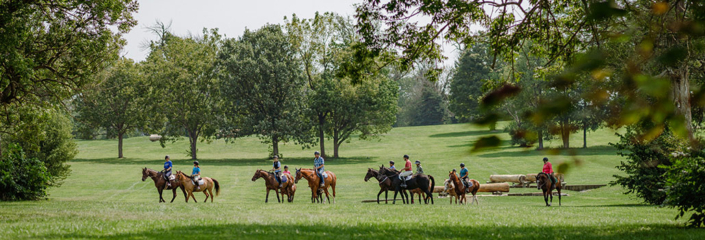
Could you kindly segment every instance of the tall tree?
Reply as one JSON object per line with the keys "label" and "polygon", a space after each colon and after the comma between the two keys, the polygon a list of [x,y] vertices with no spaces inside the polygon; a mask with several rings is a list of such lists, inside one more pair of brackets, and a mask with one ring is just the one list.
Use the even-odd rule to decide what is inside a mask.
{"label": "tall tree", "polygon": [[306,80],[303,76],[295,57],[296,52],[279,25],[267,25],[256,31],[246,30],[239,39],[229,39],[224,42],[222,52],[219,56],[220,64],[226,72],[221,83],[222,94],[227,102],[233,107],[231,111],[241,113],[243,117],[243,134],[258,134],[264,143],[272,143],[272,154],[279,155],[279,143],[293,140],[307,148],[313,141],[311,137],[312,117],[305,115],[305,100]]}
{"label": "tall tree", "polygon": [[86,123],[91,127],[101,127],[105,129],[109,132],[108,136],[116,136],[118,139],[118,158],[123,158],[123,139],[125,134],[135,130],[143,126],[148,113],[147,90],[147,85],[143,78],[138,66],[131,59],[121,58],[112,66],[107,69],[104,73],[95,75],[99,79],[96,87],[83,92],[75,101],[76,110],[78,114],[77,118],[81,121]]}
{"label": "tall tree", "polygon": [[484,81],[493,77],[491,67],[492,63],[490,50],[486,44],[482,43],[476,43],[466,48],[462,53],[460,57],[455,64],[455,71],[450,83],[449,108],[460,122],[467,122],[475,119],[481,114],[479,103],[480,99],[483,95],[482,88]]}
{"label": "tall tree", "polygon": [[160,131],[163,136],[160,142],[163,146],[166,141],[178,141],[186,132],[190,145],[188,153],[192,159],[197,159],[197,143],[199,139],[203,142],[212,140],[222,119],[221,108],[222,101],[220,97],[219,70],[216,64],[221,42],[221,36],[216,29],[204,29],[203,36],[198,37],[194,36],[182,37],[167,34],[164,41],[154,42],[150,45],[151,51],[144,64],[144,68],[150,87],[148,100],[153,109],[150,113],[161,117],[164,122]]}

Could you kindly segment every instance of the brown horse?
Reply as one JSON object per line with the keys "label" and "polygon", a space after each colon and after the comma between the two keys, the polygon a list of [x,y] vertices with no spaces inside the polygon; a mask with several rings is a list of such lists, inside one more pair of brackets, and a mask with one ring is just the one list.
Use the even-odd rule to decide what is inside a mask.
{"label": "brown horse", "polygon": [[[320,188],[320,179],[313,169],[307,169],[301,168],[296,170],[295,184],[302,178],[304,178],[307,180],[312,192],[312,203],[314,202],[318,195],[317,195]],[[327,176],[324,180],[324,187],[322,188],[327,199],[330,204],[330,196],[328,189],[329,187],[332,188],[333,203],[335,203],[336,190],[335,189],[337,178],[335,174],[329,171],[326,171]]]}
{"label": "brown horse", "polygon": [[[377,195],[377,202],[379,205],[379,198],[382,192],[386,193],[385,194],[385,204],[388,204],[388,191],[393,191],[394,189],[392,182],[390,178],[384,175],[380,175],[378,171],[368,167],[368,171],[364,179],[366,183],[370,178],[374,178],[378,180],[380,188],[381,188],[378,194]],[[405,204],[407,202],[406,201],[402,196],[402,198]],[[403,196],[406,193],[402,193]]]}
{"label": "brown horse", "polygon": [[446,179],[444,183],[444,191],[448,193],[450,197],[450,204],[452,204],[454,199],[456,204],[458,203],[458,196],[455,190],[455,186],[453,182],[449,179]]}
{"label": "brown horse", "polygon": [[[561,206],[561,189],[562,187],[560,183],[560,179],[557,178],[556,181],[557,182],[554,186],[549,178],[549,175],[542,172],[538,174],[537,175],[537,182],[538,188],[542,189],[545,202],[546,202],[546,206],[551,206],[552,202],[553,195],[552,193],[553,189],[556,189],[558,193],[559,202],[559,206]],[[549,195],[550,197],[550,204],[549,201]]]}
{"label": "brown horse", "polygon": [[[460,200],[460,204],[467,204],[466,191],[465,185],[464,185],[456,174],[452,172],[449,172],[449,177],[450,181],[454,184],[454,188],[455,192],[459,198]],[[473,179],[468,180],[471,182],[473,186],[469,188],[469,194],[470,192],[473,196],[471,204],[475,201],[479,206],[479,201],[477,198],[476,194],[480,187],[480,186],[479,182]]]}
{"label": "brown horse", "polygon": [[[260,178],[264,179],[267,193],[266,196],[265,203],[267,203],[270,190],[274,190],[277,197],[278,202],[283,203],[284,201],[284,195],[287,195],[287,201],[292,203],[293,199],[293,192],[295,191],[294,180],[292,176],[288,174],[282,174],[283,177],[287,178],[287,182],[282,183],[282,188],[279,188],[279,184],[276,179],[274,173],[258,169],[253,176],[252,179],[253,182]],[[280,200],[279,194],[281,194],[281,198]]]}
{"label": "brown horse", "polygon": [[147,177],[151,177],[154,182],[159,194],[159,202],[166,202],[162,196],[163,190],[172,190],[173,194],[173,198],[172,198],[171,202],[173,202],[176,196],[176,189],[180,187],[185,196],[187,196],[183,186],[178,182],[174,181],[170,187],[166,187],[166,181],[163,176],[163,173],[145,167],[142,170],[142,181],[145,181]]}
{"label": "brown horse", "polygon": [[[413,199],[414,194],[418,194],[419,202],[420,204],[422,195],[425,203],[428,203],[428,198],[424,192],[419,188],[417,188],[409,191],[411,197],[410,198],[411,204],[414,204],[414,197]],[[431,182],[429,182],[429,188],[433,188],[434,187],[430,186]],[[428,175],[429,178],[434,178],[430,175]],[[433,191],[433,189],[430,190]],[[415,174],[418,175],[420,174]]]}
{"label": "brown horse", "polygon": [[426,199],[430,200],[431,204],[435,204],[434,203],[432,192],[435,185],[435,180],[432,176],[428,176],[423,174],[417,175],[413,175],[411,179],[406,181],[407,187],[401,187],[402,181],[399,177],[399,174],[393,172],[381,165],[379,172],[380,174],[388,176],[393,175],[389,177],[393,180],[392,185],[394,186],[395,192],[393,199],[393,204],[395,204],[397,194],[402,190],[402,195],[404,189],[409,190],[420,188],[426,195]]}
{"label": "brown horse", "polygon": [[[186,202],[188,202],[189,196],[192,197],[195,202],[198,202],[192,192],[203,192],[206,197],[204,200],[205,203],[210,196],[212,203],[214,196],[218,196],[220,191],[220,187],[218,182],[216,179],[205,177],[201,177],[204,181],[204,185],[199,185],[200,189],[196,189],[196,186],[192,183],[193,179],[182,172],[177,170],[176,175],[177,180],[181,182],[181,184],[187,192]],[[216,190],[216,195],[213,195],[213,190],[214,186]]]}

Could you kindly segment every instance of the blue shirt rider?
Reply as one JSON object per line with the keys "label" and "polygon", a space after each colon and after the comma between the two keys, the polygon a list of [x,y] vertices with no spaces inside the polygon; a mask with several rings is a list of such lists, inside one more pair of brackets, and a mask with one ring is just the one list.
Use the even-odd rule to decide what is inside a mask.
{"label": "blue shirt rider", "polygon": [[277,155],[274,155],[273,158],[274,162],[273,163],[273,170],[275,174],[275,178],[279,184],[279,188],[282,188],[283,184],[281,180],[281,163],[279,160]]}
{"label": "blue shirt rider", "polygon": [[388,168],[394,171],[396,171],[396,169],[394,165],[396,163],[393,161],[389,161],[389,162],[390,167]]}
{"label": "blue shirt rider", "polygon": [[471,183],[468,181],[469,177],[468,173],[468,169],[466,168],[464,163],[461,163],[460,166],[461,167],[460,174],[460,178],[465,186],[466,192],[469,192],[469,188],[472,187],[472,183]]}
{"label": "blue shirt rider", "polygon": [[198,160],[193,162],[194,166],[194,167],[192,171],[192,175],[191,178],[195,181],[193,181],[196,187],[196,191],[200,189],[199,183],[200,177],[200,169]]}
{"label": "blue shirt rider", "polygon": [[317,151],[315,151],[314,156],[315,156],[314,161],[314,165],[316,173],[320,179],[320,187],[324,187],[325,185],[325,180],[323,177],[323,173],[325,172],[324,165],[324,160],[321,156],[320,158],[320,153]]}
{"label": "blue shirt rider", "polygon": [[171,180],[168,178],[171,176],[172,166],[173,166],[169,156],[167,154],[165,157],[164,170],[163,169],[164,176],[166,181],[167,179],[167,186],[170,187],[171,187]]}

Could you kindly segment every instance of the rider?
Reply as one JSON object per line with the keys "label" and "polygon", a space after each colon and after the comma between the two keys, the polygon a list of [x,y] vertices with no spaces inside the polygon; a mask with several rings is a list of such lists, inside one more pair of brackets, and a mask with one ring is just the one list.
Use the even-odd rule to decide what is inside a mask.
{"label": "rider", "polygon": [[422,174],[424,173],[422,168],[421,166],[421,162],[418,160],[415,161],[415,162],[417,169],[416,174]]}
{"label": "rider", "polygon": [[287,165],[285,165],[284,168],[283,174],[287,174],[291,175],[290,171],[287,169],[289,169]]}
{"label": "rider", "polygon": [[200,176],[201,170],[200,172],[199,162],[197,161],[193,161],[194,167],[192,171],[192,175],[191,177],[193,180],[195,187],[196,185],[196,190],[200,190],[199,181],[201,177]]}
{"label": "rider", "polygon": [[273,163],[273,170],[275,174],[275,178],[279,184],[279,188],[281,188],[283,184],[281,178],[282,173],[281,170],[281,161],[280,163],[277,155],[274,155],[273,158],[274,162]]}
{"label": "rider", "polygon": [[165,157],[164,169],[163,171],[165,179],[167,181],[167,185],[170,189],[171,185],[171,181],[170,179],[172,167],[173,166],[169,156],[167,154]]}
{"label": "rider", "polygon": [[389,161],[389,162],[390,167],[388,168],[394,171],[396,171],[396,169],[394,165],[395,164],[394,161]]}
{"label": "rider", "polygon": [[403,181],[401,186],[405,188],[407,187],[406,182],[406,177],[411,175],[413,174],[412,169],[412,165],[408,155],[404,155],[403,157],[405,161],[405,166],[402,172],[399,176],[401,179]]}
{"label": "rider", "polygon": [[461,168],[460,173],[460,178],[465,186],[466,192],[469,192],[469,188],[473,186],[471,184],[468,180],[468,169],[466,168],[464,163],[459,164]]}
{"label": "rider", "polygon": [[323,176],[324,171],[325,173],[324,164],[324,160],[321,156],[320,158],[320,153],[317,151],[316,150],[314,154],[315,156],[314,161],[314,165],[316,173],[320,179],[320,187],[324,187],[325,186],[325,182]]}
{"label": "rider", "polygon": [[[553,169],[552,168],[552,164],[549,162],[547,157],[544,157],[543,160],[544,163],[542,172],[548,175],[550,180],[551,180],[553,186],[555,186],[556,182],[556,181]],[[540,185],[539,188],[540,190]]]}

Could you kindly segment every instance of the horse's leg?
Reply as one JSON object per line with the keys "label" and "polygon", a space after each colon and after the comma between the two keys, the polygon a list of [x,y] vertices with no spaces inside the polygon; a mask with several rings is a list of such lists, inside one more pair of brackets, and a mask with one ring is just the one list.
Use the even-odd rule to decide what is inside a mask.
{"label": "horse's leg", "polygon": [[212,203],[213,201],[213,199],[215,195],[213,195],[212,188],[212,184],[210,189],[209,187],[208,189],[211,201]]}
{"label": "horse's leg", "polygon": [[330,205],[330,195],[328,191],[328,188],[327,187],[323,189],[327,200]]}
{"label": "horse's leg", "polygon": [[268,203],[268,197],[271,189],[268,188],[267,191],[266,196],[265,203]]}
{"label": "horse's leg", "polygon": [[393,204],[395,204],[397,195],[399,190],[400,189],[396,188],[395,191],[393,199]]}
{"label": "horse's leg", "polygon": [[275,190],[275,194],[277,198],[278,203],[281,203],[279,195],[280,194],[280,190],[276,188],[273,190]]}
{"label": "horse's leg", "polygon": [[382,192],[384,192],[384,189],[380,189],[379,193],[377,195],[377,202],[379,205],[379,198]]}
{"label": "horse's leg", "polygon": [[193,199],[196,204],[197,202],[197,201],[194,194],[193,195],[193,191],[191,192],[190,193],[190,194]]}
{"label": "horse's leg", "polygon": [[174,203],[173,202],[176,197],[176,188],[174,188],[172,189],[173,195],[173,197],[171,201],[170,202],[170,203]]}
{"label": "horse's leg", "polygon": [[[429,198],[430,200],[432,205],[434,204],[433,202],[433,198],[432,191],[434,190],[428,189],[425,192],[426,196],[426,200],[427,202]],[[428,202],[425,203],[428,204]]]}
{"label": "horse's leg", "polygon": [[549,206],[552,205],[552,201],[553,197],[552,190],[549,190],[550,202]]}
{"label": "horse's leg", "polygon": [[388,190],[385,190],[385,204],[388,204]]}
{"label": "horse's leg", "polygon": [[561,191],[558,187],[557,189],[559,201],[559,206],[561,206]]}
{"label": "horse's leg", "polygon": [[550,206],[548,202],[547,190],[543,190],[544,199],[546,204],[546,206]]}

